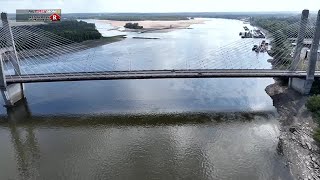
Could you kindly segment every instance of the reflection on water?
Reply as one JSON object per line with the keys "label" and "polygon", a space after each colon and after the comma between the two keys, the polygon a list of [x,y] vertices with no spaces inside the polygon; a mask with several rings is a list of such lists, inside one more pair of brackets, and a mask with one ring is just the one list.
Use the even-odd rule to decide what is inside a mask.
{"label": "reflection on water", "polygon": [[278,125],[274,112],[248,113],[205,113],[173,114],[135,115],[88,116],[32,116],[25,102],[18,107],[8,110],[8,117],[1,118],[0,125],[1,158],[0,165],[3,171],[0,175],[0,179],[135,179],[268,179],[286,179],[290,178],[288,170],[282,162],[281,157],[276,153],[278,130]]}
{"label": "reflection on water", "polygon": [[[12,107],[7,109],[7,115],[6,125],[0,127],[0,135],[7,132],[2,130],[10,131],[11,139],[11,145],[13,146],[16,163],[16,168],[12,168],[18,170],[18,173],[11,174],[7,172],[13,171],[10,167],[10,171],[3,171],[4,177],[0,179],[36,179],[39,175],[40,161],[40,151],[35,133],[35,130],[33,126],[25,126],[24,128],[20,128],[18,125],[24,121],[32,117],[26,100],[21,100],[16,107]],[[0,166],[4,170],[9,167],[7,165],[11,165],[14,166],[14,163],[5,161],[5,163]],[[9,154],[4,153],[7,151],[3,151],[5,152],[0,153],[0,157],[4,156],[4,161]],[[6,150],[9,144],[2,144],[3,149]]]}

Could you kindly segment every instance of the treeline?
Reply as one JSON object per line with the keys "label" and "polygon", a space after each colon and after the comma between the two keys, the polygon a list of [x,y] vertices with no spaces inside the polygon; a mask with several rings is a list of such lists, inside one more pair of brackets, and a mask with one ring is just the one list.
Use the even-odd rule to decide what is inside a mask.
{"label": "treeline", "polygon": [[187,12],[182,12],[180,13],[78,13],[64,14],[63,17],[69,19],[92,19],[113,20],[126,21],[159,20],[187,20],[191,17],[198,18],[213,18],[236,19],[241,19],[251,17],[268,17],[273,16],[280,17],[289,16],[293,13],[281,13],[275,14],[271,12],[270,13],[266,12],[262,13],[238,12]]}
{"label": "treeline", "polygon": [[[297,16],[293,17],[289,17],[283,18],[276,17],[260,18],[251,18],[251,24],[261,27],[267,30],[271,33],[281,33],[287,37],[290,38],[296,38],[298,35],[299,26],[300,22],[300,18]],[[306,29],[306,37],[304,38],[311,38],[313,37],[314,27],[310,27]]]}
{"label": "treeline", "polygon": [[88,40],[100,39],[102,36],[100,32],[96,29],[95,24],[88,23],[83,21],[79,21],[73,20],[75,21],[63,21],[56,23],[52,23],[40,25],[36,25],[36,27],[55,34],[76,42],[82,42]]}
{"label": "treeline", "polygon": [[[76,21],[62,21],[64,22],[46,24],[33,26],[16,26],[12,27],[12,31],[14,35],[17,52],[18,51],[29,49],[35,49],[66,45],[75,42],[82,42],[88,40],[100,39],[103,36],[95,29],[95,25],[81,21],[80,22]],[[50,33],[55,34],[65,38],[71,40],[71,41],[59,39],[49,34]],[[4,38],[0,38],[0,46],[5,48],[6,42]],[[46,32],[49,32],[47,35]]]}
{"label": "treeline", "polygon": [[143,21],[147,20],[158,21],[170,21],[185,20],[189,20],[189,18],[188,17],[180,16],[101,16],[103,17],[98,17],[98,19],[103,20],[107,20],[124,21]]}

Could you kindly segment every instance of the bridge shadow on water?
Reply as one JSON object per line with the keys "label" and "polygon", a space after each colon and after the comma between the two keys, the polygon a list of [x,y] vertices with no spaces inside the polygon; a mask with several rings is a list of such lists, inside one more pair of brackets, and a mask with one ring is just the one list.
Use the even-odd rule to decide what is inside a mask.
{"label": "bridge shadow on water", "polygon": [[65,115],[32,115],[26,99],[19,102],[15,107],[7,108],[7,116],[0,117],[0,126],[9,126],[13,124],[19,126],[27,126],[54,127],[91,126],[103,125],[116,126],[159,126],[172,125],[195,124],[206,124],[211,123],[232,122],[237,121],[246,122],[254,120],[275,118],[278,114],[274,111],[265,111],[243,112],[211,112],[209,111],[199,112],[155,113],[116,114],[101,114],[89,115],[85,114]]}

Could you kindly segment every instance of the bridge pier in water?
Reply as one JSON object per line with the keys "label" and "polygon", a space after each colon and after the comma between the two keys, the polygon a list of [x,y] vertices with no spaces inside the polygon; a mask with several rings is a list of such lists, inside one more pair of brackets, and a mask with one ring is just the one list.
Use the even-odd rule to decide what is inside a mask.
{"label": "bridge pier in water", "polygon": [[6,82],[6,79],[4,71],[5,56],[8,57],[6,54],[9,54],[8,62],[9,61],[12,63],[15,75],[21,75],[20,65],[18,57],[16,50],[15,44],[11,28],[8,21],[6,13],[1,13],[1,17],[3,28],[4,33],[3,36],[7,48],[4,48],[0,49],[0,87],[1,91],[5,104],[5,106],[9,107],[13,106],[19,101],[23,99],[24,99],[24,85],[21,83],[17,83],[8,85]]}
{"label": "bridge pier in water", "polygon": [[[307,75],[305,79],[295,78],[289,78],[289,87],[305,95],[309,94],[313,84],[316,66],[317,61],[318,57],[318,51],[320,39],[320,9],[318,12],[316,24],[316,28],[314,34],[312,45],[310,51],[310,55],[308,60],[308,64]],[[305,36],[305,29],[307,22],[309,12],[309,10],[307,14],[305,9],[302,14],[299,33],[297,40],[297,45],[295,51],[291,68],[291,70],[295,70],[297,68],[300,58],[301,50],[303,45],[303,41]]]}

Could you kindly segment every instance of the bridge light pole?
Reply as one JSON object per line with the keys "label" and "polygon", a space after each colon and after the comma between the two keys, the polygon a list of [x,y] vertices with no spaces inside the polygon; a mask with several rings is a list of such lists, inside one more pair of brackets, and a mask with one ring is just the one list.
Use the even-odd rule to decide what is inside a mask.
{"label": "bridge light pole", "polygon": [[9,58],[8,61],[10,61],[13,65],[15,75],[21,75],[20,65],[18,56],[16,50],[15,43],[12,31],[7,18],[7,14],[5,13],[1,13],[1,17],[2,25],[3,25],[1,33],[4,41],[5,47],[1,48],[0,51],[0,88],[5,104],[5,106],[9,107],[14,106],[16,102],[21,101],[19,100],[24,99],[24,87],[22,83],[19,84],[19,83],[7,85],[6,80],[6,78],[4,70],[4,66],[3,66],[5,62],[4,58],[3,58],[5,54],[9,54]]}

